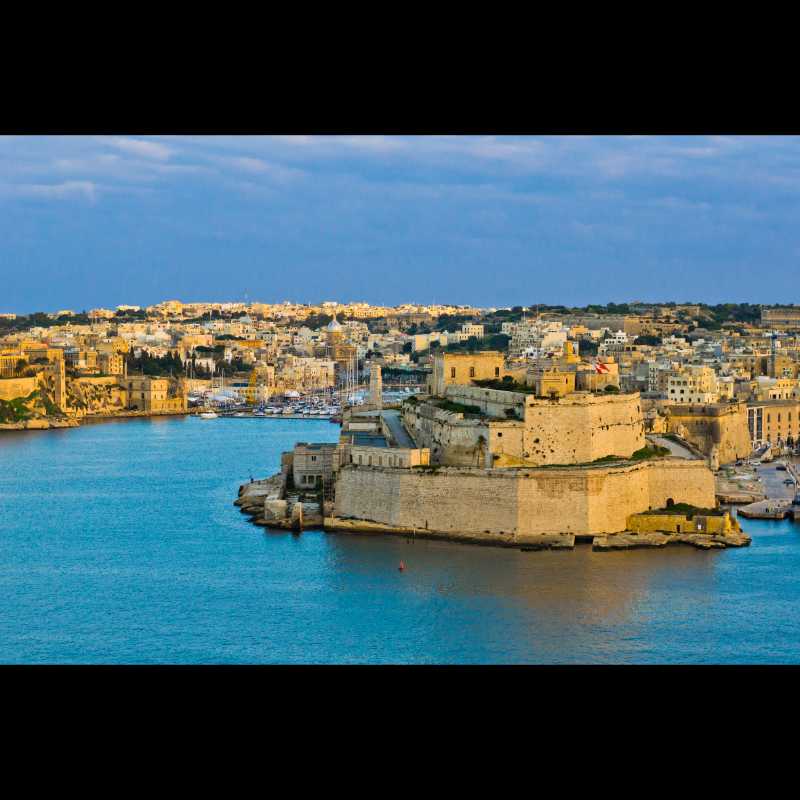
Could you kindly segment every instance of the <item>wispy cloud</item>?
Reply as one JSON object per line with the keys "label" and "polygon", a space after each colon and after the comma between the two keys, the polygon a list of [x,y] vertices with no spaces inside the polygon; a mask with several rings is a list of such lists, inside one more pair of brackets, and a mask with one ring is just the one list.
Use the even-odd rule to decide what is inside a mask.
{"label": "wispy cloud", "polygon": [[49,200],[59,200],[79,198],[94,202],[97,196],[98,187],[95,183],[88,181],[68,181],[56,184],[20,184],[6,185],[5,189],[8,194],[23,197],[39,198]]}
{"label": "wispy cloud", "polygon": [[224,157],[219,159],[219,163],[235,170],[255,175],[262,175],[280,182],[288,182],[303,177],[306,173],[302,170],[285,166],[259,158],[241,156],[237,157]]}
{"label": "wispy cloud", "polygon": [[129,138],[116,137],[106,140],[109,145],[118,149],[124,152],[138,157],[160,161],[167,161],[173,153],[172,149],[157,141]]}

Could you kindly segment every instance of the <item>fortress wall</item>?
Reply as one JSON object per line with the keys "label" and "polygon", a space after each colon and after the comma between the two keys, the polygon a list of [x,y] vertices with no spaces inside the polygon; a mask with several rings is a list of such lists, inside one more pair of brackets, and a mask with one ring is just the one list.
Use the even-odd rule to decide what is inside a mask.
{"label": "fortress wall", "polygon": [[39,388],[39,382],[36,376],[27,378],[22,378],[0,379],[0,400],[8,401],[22,397],[26,397]]}
{"label": "fortress wall", "polygon": [[474,405],[479,407],[483,413],[495,418],[507,419],[506,410],[513,409],[517,414],[518,418],[522,418],[526,399],[528,395],[518,392],[488,389],[475,386],[450,385],[446,387],[445,393],[448,400],[465,405]]}
{"label": "fortress wall", "polygon": [[480,436],[486,444],[489,440],[489,433],[486,424],[480,420],[466,420],[460,415],[430,406],[415,406],[405,405],[402,421],[419,448],[429,448],[431,463],[439,464],[444,463],[457,466],[484,466],[488,444],[481,446]]}
{"label": "fortress wall", "polygon": [[491,458],[491,463],[487,459],[487,466],[498,468],[516,466],[524,466],[529,461],[523,457],[524,447],[524,423],[511,421],[503,422],[498,420],[490,423],[488,427],[489,431],[489,451]]}
{"label": "fortress wall", "polygon": [[608,396],[577,393],[554,401],[529,397],[526,404],[524,446],[529,458],[539,464],[584,464],[609,455],[627,457],[646,445],[639,393]]}
{"label": "fortress wall", "polygon": [[748,426],[746,405],[742,404],[731,408],[697,407],[675,405],[670,407],[667,419],[667,431],[678,433],[680,428],[686,439],[708,456],[711,452],[712,447],[716,445],[718,449],[719,461],[722,464],[748,457],[752,449],[752,445]]}
{"label": "fortress wall", "polygon": [[[467,405],[476,405],[497,418],[491,420],[463,419],[461,414],[449,412],[426,403],[404,405],[403,422],[419,446],[430,448],[432,463],[454,466],[498,466],[586,464],[609,455],[628,457],[646,444],[639,394],[630,394],[609,396],[578,393],[553,401],[517,393],[462,386],[447,386],[448,399]],[[505,409],[515,409],[523,421],[505,418]],[[517,405],[519,400],[525,400],[524,408]],[[495,453],[501,458],[490,460]]]}
{"label": "fortress wall", "polygon": [[665,505],[667,498],[707,507],[715,504],[713,476],[703,461],[665,459],[613,468],[547,470],[489,471],[480,469],[442,468],[436,471],[346,467],[340,470],[336,488],[335,516],[367,520],[403,528],[415,528],[454,533],[525,536],[548,533],[592,534],[623,531],[628,515]]}
{"label": "fortress wall", "polygon": [[416,528],[452,532],[471,532],[512,533],[516,525],[518,505],[515,482],[505,478],[502,473],[489,473],[484,470],[468,470],[448,469],[446,474],[417,470],[367,469],[346,467],[340,470],[336,488],[335,515],[373,521],[404,528]]}
{"label": "fortress wall", "polygon": [[588,531],[612,532],[625,530],[627,517],[632,513],[629,509],[645,510],[650,507],[650,476],[652,465],[644,464],[639,466],[602,470],[592,470],[587,482],[588,524]]}
{"label": "fortress wall", "polygon": [[658,462],[650,462],[649,481],[650,496],[648,508],[664,508],[669,498],[676,503],[684,502],[703,508],[715,507],[716,503],[714,475],[703,460],[664,459]]}

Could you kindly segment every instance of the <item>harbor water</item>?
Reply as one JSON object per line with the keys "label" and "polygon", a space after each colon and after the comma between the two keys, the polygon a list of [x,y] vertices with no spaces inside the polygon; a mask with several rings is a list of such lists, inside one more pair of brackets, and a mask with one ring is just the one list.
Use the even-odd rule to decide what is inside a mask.
{"label": "harbor water", "polygon": [[321,420],[156,418],[89,424],[76,429],[0,434],[0,663],[313,663],[470,663],[800,663],[800,526],[788,521],[743,521],[754,542],[749,548],[704,552],[688,548],[595,553],[588,544],[566,552],[530,552],[381,536],[276,533],[254,526],[232,504],[240,483],[278,471],[280,453],[298,441],[336,441],[339,426]]}

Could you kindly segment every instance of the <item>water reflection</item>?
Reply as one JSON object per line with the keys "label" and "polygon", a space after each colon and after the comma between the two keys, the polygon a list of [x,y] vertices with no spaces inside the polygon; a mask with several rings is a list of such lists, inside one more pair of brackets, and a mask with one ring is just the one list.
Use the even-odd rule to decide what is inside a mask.
{"label": "water reflection", "polygon": [[328,534],[335,567],[329,573],[334,588],[346,588],[339,579],[355,574],[366,576],[386,575],[398,571],[399,560],[403,560],[407,568],[394,583],[403,590],[428,596],[455,595],[465,598],[491,597],[533,609],[549,617],[574,619],[576,614],[597,620],[624,619],[640,599],[648,594],[654,586],[711,585],[716,568],[715,561],[723,553],[698,551],[677,547],[656,551],[642,550],[604,553],[591,551],[591,545],[579,545],[571,552],[522,552],[517,550],[387,536],[358,536],[350,534]]}

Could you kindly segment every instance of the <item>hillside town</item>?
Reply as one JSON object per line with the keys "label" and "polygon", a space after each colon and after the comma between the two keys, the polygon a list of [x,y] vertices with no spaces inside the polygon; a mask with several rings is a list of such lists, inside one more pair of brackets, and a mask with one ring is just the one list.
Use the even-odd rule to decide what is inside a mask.
{"label": "hillside town", "polygon": [[129,305],[78,312],[67,310],[26,315],[0,313],[0,427],[19,428],[71,425],[91,417],[187,413],[193,410],[244,410],[265,414],[289,411],[337,416],[345,405],[360,401],[372,367],[381,367],[384,390],[423,390],[432,375],[436,354],[498,352],[503,363],[491,374],[465,377],[517,382],[534,375],[545,395],[565,381],[577,390],[638,393],[648,433],[678,435],[703,452],[716,467],[768,448],[773,456],[796,449],[800,435],[800,308],[727,305],[627,303],[578,309],[543,305],[497,309],[450,305],[373,306],[365,303],[339,304],[185,303],[169,301],[146,307]]}

